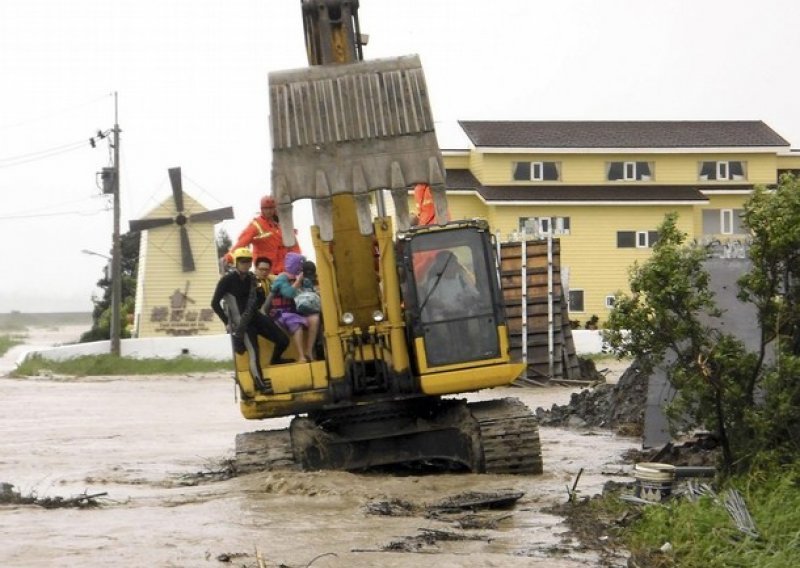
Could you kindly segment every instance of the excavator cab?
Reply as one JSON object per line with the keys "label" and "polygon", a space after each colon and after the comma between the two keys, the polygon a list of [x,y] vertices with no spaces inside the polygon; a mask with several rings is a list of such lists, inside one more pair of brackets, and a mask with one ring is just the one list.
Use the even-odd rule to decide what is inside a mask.
{"label": "excavator cab", "polygon": [[398,240],[406,282],[404,300],[408,332],[415,349],[416,370],[420,373],[473,364],[480,361],[496,361],[502,357],[500,336],[505,319],[501,294],[496,277],[493,240],[485,222],[450,223],[444,227],[423,228],[403,234]]}

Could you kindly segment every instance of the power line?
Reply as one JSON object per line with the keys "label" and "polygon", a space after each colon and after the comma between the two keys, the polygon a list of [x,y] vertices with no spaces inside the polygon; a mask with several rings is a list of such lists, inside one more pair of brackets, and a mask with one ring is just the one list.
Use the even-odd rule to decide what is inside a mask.
{"label": "power line", "polygon": [[112,96],[112,92],[95,98],[85,102],[58,109],[43,115],[14,123],[0,124],[0,130],[5,130],[22,126],[36,122],[38,122],[63,113],[95,104],[95,103],[108,97]]}
{"label": "power line", "polygon": [[[9,167],[20,164],[38,160],[61,154],[75,150],[87,144],[88,139],[81,139],[83,140],[73,142],[50,148],[10,157],[6,158],[0,158],[0,167]],[[5,165],[4,162],[12,162]]]}
{"label": "power line", "polygon": [[182,173],[182,177],[189,182],[202,191],[203,194],[208,196],[212,199],[216,201],[218,205],[223,206],[224,202],[217,197],[217,196],[194,180],[188,176]]}
{"label": "power line", "polygon": [[25,210],[17,211],[13,214],[17,216],[21,215],[36,214],[40,213],[46,210],[50,210],[68,206],[72,206],[76,204],[81,203],[87,200],[93,200],[99,197],[101,198],[106,197],[103,195],[91,195],[56,203],[52,203],[45,207],[41,207],[41,206]]}
{"label": "power line", "polygon": [[0,216],[0,221],[5,220],[27,219],[59,216],[74,215],[85,217],[96,215],[100,213],[108,212],[108,207],[93,211],[71,211],[48,213],[22,215]]}

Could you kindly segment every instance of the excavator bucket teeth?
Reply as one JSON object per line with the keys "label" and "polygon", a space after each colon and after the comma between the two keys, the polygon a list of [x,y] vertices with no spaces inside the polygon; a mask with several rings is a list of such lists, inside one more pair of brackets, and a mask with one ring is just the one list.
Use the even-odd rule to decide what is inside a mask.
{"label": "excavator bucket teeth", "polygon": [[[282,221],[291,210],[291,202],[305,198],[324,201],[341,194],[353,194],[362,207],[370,191],[392,188],[395,199],[407,199],[406,189],[417,183],[426,183],[443,190],[444,172],[441,154],[436,138],[428,93],[419,56],[412,56],[336,65],[315,66],[294,70],[275,72],[269,74],[272,142],[272,184]],[[316,219],[325,235],[325,220]],[[291,227],[284,227],[284,235],[292,235]],[[407,219],[397,219],[401,227],[407,224]],[[369,234],[371,227],[362,227],[362,233]],[[314,210],[327,210],[324,206]]]}

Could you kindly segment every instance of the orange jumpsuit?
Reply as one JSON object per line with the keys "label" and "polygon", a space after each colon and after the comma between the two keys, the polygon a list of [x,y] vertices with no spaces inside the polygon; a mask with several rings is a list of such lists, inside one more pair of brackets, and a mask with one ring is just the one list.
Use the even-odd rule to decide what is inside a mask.
{"label": "orange jumpsuit", "polygon": [[244,229],[231,249],[232,250],[243,247],[252,247],[253,258],[268,257],[272,263],[272,274],[279,274],[284,271],[284,260],[287,253],[291,252],[302,253],[297,241],[293,247],[286,247],[283,243],[281,230],[277,221],[265,218],[262,214],[253,219],[249,225]]}
{"label": "orange jumpsuit", "polygon": [[435,209],[429,184],[423,183],[417,183],[414,188],[414,196],[416,208],[416,213],[419,225],[426,225],[433,224],[435,220]]}

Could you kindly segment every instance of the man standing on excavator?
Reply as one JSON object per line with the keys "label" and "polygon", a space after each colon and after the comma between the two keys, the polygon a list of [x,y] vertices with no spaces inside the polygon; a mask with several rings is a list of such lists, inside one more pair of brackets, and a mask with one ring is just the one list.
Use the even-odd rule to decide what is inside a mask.
{"label": "man standing on excavator", "polygon": [[248,226],[244,229],[231,249],[223,258],[229,264],[233,263],[232,252],[237,249],[252,246],[252,253],[254,258],[265,257],[272,261],[272,274],[279,274],[284,271],[284,259],[287,253],[291,252],[302,253],[297,243],[291,247],[286,247],[283,243],[283,238],[277,214],[275,201],[273,197],[267,195],[262,197],[260,202],[261,214],[253,219]]}

